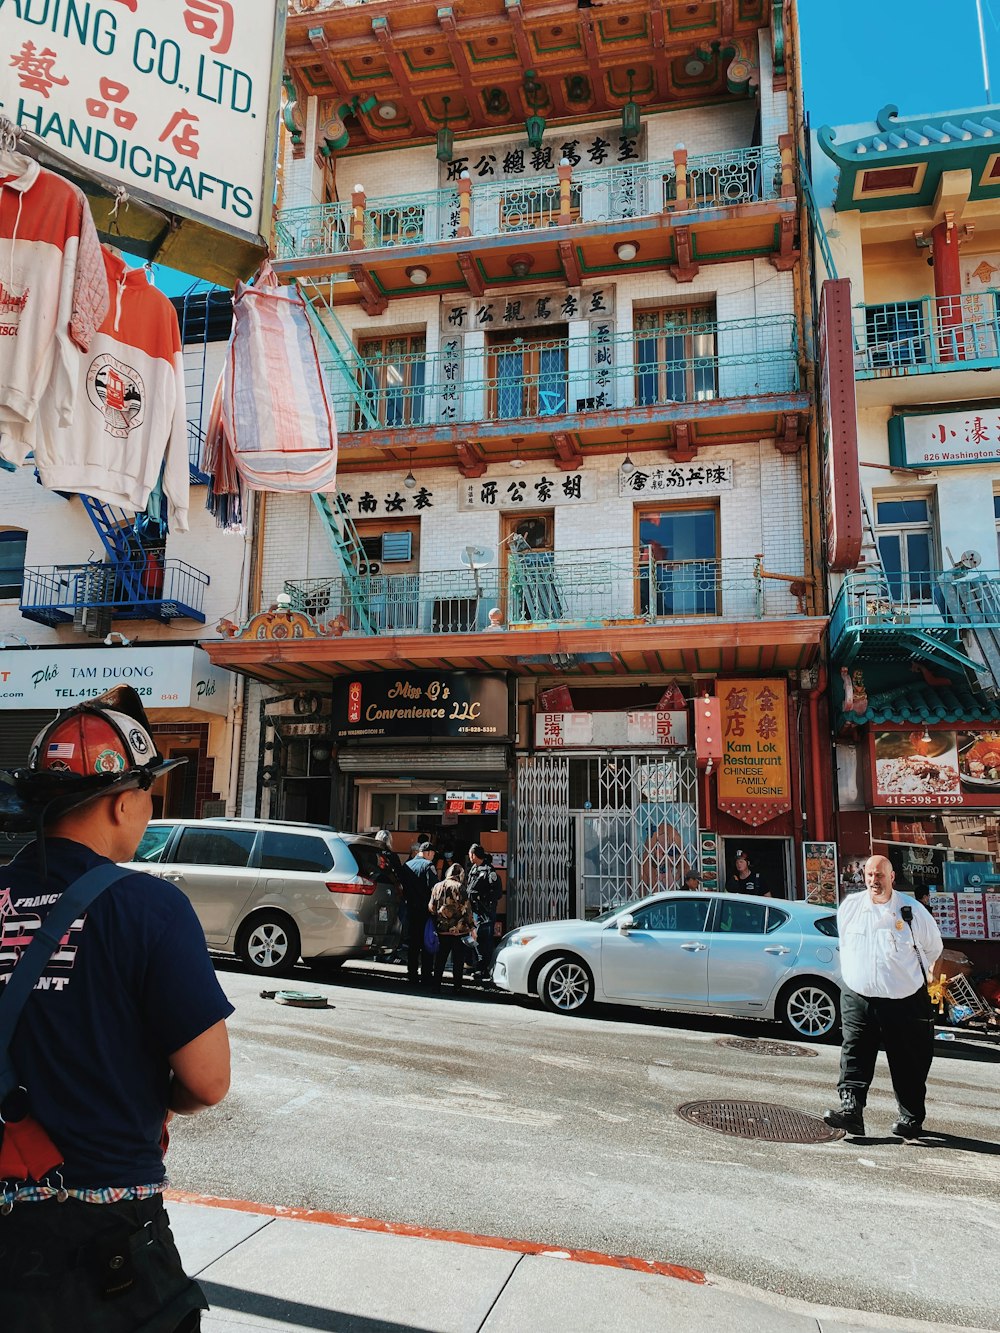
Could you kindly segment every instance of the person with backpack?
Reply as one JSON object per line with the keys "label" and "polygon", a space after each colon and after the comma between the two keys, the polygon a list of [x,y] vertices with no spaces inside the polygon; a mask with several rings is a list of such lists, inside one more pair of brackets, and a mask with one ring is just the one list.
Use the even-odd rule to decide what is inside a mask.
{"label": "person with backpack", "polygon": [[467,886],[476,922],[476,950],[477,954],[473,976],[474,980],[488,981],[491,974],[492,957],[495,947],[494,929],[498,903],[503,890],[499,876],[493,867],[491,855],[478,843],[472,843],[468,852],[469,866]]}
{"label": "person with backpack", "polygon": [[462,990],[464,968],[463,949],[464,940],[475,933],[475,921],[465,882],[465,873],[457,863],[452,863],[444,879],[435,886],[430,898],[430,913],[440,941],[433,965],[433,990],[440,990],[446,961],[451,957],[453,983],[456,994]]}
{"label": "person with backpack", "polygon": [[11,1333],[193,1333],[207,1304],[200,1287],[184,1273],[164,1210],[166,1121],[173,1115],[190,1115],[221,1102],[230,1087],[230,1057],[226,1021],[233,1009],[217,981],[199,922],[187,897],[170,882],[116,865],[133,859],[152,812],[151,786],[158,776],[184,760],[166,760],[158,751],[138,695],[126,685],[60,713],[35,737],[26,766],[0,777],[0,828],[14,832],[34,828],[38,837],[0,871],[0,915],[7,947],[0,954],[0,1270],[0,1325]]}
{"label": "person with backpack", "polygon": [[432,844],[427,841],[420,843],[413,857],[401,867],[406,909],[407,931],[407,967],[409,984],[430,987],[433,981],[432,958],[424,944],[424,931],[429,918],[429,901],[437,879],[434,867],[436,852]]}

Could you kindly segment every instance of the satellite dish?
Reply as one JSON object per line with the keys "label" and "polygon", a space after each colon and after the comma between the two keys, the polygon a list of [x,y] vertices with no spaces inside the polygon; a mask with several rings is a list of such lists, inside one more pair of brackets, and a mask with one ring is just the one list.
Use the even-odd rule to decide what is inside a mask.
{"label": "satellite dish", "polygon": [[463,564],[472,569],[477,569],[493,563],[495,557],[495,553],[492,548],[481,546],[470,545],[465,547],[460,557]]}
{"label": "satellite dish", "polygon": [[978,551],[970,549],[963,552],[958,562],[959,566],[965,569],[973,569],[979,567],[982,562],[982,556]]}

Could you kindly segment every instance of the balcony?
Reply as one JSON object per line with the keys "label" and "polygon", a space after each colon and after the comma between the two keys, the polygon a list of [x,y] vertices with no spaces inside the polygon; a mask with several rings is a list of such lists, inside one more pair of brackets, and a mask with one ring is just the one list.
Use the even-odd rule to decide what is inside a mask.
{"label": "balcony", "polygon": [[[966,371],[1000,371],[1000,289],[986,289],[953,297],[923,297],[906,301],[858,306],[855,311],[855,377],[860,382],[932,375],[953,375]],[[930,386],[926,381],[915,383],[911,397],[927,393]],[[859,383],[859,398],[866,397]],[[898,395],[898,384],[894,384],[893,393]],[[935,397],[940,386],[934,384]]]}
{"label": "balcony", "polygon": [[414,295],[407,268],[417,260],[433,265],[427,291],[468,290],[479,296],[484,286],[515,282],[508,262],[515,251],[530,253],[533,277],[565,278],[572,286],[622,265],[612,247],[624,238],[638,244],[638,254],[627,267],[661,269],[666,263],[693,277],[700,262],[779,253],[791,265],[795,211],[790,149],[756,146],[691,157],[680,149],[673,160],[629,163],[579,170],[564,165],[551,175],[472,179],[466,174],[449,187],[417,193],[371,197],[358,190],[351,200],[279,211],[274,225],[275,269],[285,277],[341,274],[346,284],[335,291],[334,299],[377,303],[391,296]]}
{"label": "balcony", "polygon": [[1000,572],[955,568],[945,571],[890,572],[876,570],[847,573],[831,612],[829,634],[831,660],[839,666],[866,661],[930,661],[953,671],[958,667],[974,676],[985,689],[1000,688]]}
{"label": "balcony", "polygon": [[346,636],[365,635],[365,619],[376,635],[444,635],[490,633],[488,611],[499,606],[510,634],[541,630],[701,624],[707,620],[728,623],[798,616],[794,595],[783,587],[767,587],[759,561],[752,558],[670,561],[621,549],[513,553],[506,568],[461,569],[390,575],[359,575],[352,588],[341,578],[290,580],[284,584],[293,608],[324,624],[339,618]]}
{"label": "balcony", "polygon": [[388,448],[399,445],[399,431],[406,431],[406,445],[442,439],[441,429],[477,425],[477,445],[488,453],[490,439],[507,440],[512,429],[526,434],[603,429],[627,424],[635,429],[691,420],[692,443],[711,443],[712,419],[726,418],[727,439],[734,439],[732,417],[744,412],[755,418],[749,433],[774,434],[773,420],[777,411],[803,410],[805,403],[791,398],[799,389],[798,349],[794,316],[778,316],[688,325],[675,330],[611,334],[606,329],[581,338],[507,339],[473,348],[468,338],[462,355],[457,340],[428,355],[418,352],[362,360],[355,355],[356,379],[349,379],[344,357],[327,347],[324,368],[340,433],[359,432],[363,438],[353,443]]}
{"label": "balcony", "polygon": [[85,632],[94,634],[106,632],[103,627],[116,620],[159,620],[188,619],[204,625],[203,599],[211,576],[179,560],[167,559],[157,570],[150,570],[145,563],[106,564],[98,562],[25,568],[20,603],[21,616],[51,627],[72,623]]}

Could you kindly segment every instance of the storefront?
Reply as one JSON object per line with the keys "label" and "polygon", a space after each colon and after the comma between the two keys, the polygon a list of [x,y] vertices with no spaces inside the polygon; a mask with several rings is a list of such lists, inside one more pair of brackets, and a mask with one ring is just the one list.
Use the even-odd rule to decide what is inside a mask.
{"label": "storefront", "polygon": [[150,720],[152,733],[161,752],[171,757],[187,757],[188,761],[160,779],[153,789],[154,815],[192,817],[225,812],[232,760],[230,721],[232,674],[211,664],[206,653],[195,645],[157,645],[83,648],[51,646],[0,650],[0,769],[24,764],[31,740],[55,713],[123,683],[135,687]]}

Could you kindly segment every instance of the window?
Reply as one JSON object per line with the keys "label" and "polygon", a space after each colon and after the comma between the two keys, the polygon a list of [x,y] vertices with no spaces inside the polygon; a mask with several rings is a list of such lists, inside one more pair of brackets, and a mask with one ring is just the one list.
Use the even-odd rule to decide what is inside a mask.
{"label": "window", "polygon": [[897,601],[931,602],[933,594],[932,567],[932,522],[929,498],[906,497],[876,501],[876,523],[878,547],[891,597]]}
{"label": "window", "polygon": [[567,381],[568,347],[564,332],[541,342],[527,342],[521,337],[491,337],[488,346],[488,370],[489,395],[487,418],[491,420],[504,420],[537,416],[544,417],[565,413],[567,406]]}
{"label": "window", "polygon": [[140,862],[153,863],[160,861],[167,843],[174,830],[174,825],[148,827],[141,840],[133,859]]}
{"label": "window", "polygon": [[635,312],[635,333],[636,402],[639,407],[675,402],[693,402],[714,399],[718,394],[715,312],[713,305],[687,306]]}
{"label": "window", "polygon": [[720,898],[719,909],[714,930],[720,933],[745,934],[765,934],[767,907],[761,904],[742,901],[737,897],[726,895]]}
{"label": "window", "polygon": [[639,909],[632,913],[636,929],[670,932],[699,932],[705,929],[707,910],[711,902],[706,899],[683,899],[676,901],[661,901]]}
{"label": "window", "polygon": [[661,616],[684,615],[715,615],[721,612],[721,598],[719,586],[720,564],[718,557],[718,511],[715,507],[679,508],[669,510],[637,511],[637,539],[639,614]]}
{"label": "window", "polygon": [[305,872],[325,873],[333,868],[334,862],[329,848],[322,838],[306,835],[281,832],[264,832],[259,866],[263,869]]}
{"label": "window", "polygon": [[787,912],[775,907],[768,907],[767,912],[767,916],[766,929],[767,933],[771,933],[781,928],[790,918]]}
{"label": "window", "polygon": [[208,828],[191,828],[183,831],[173,861],[177,863],[231,867],[244,867],[248,865],[256,834],[250,829]]}
{"label": "window", "polygon": [[865,306],[866,345],[869,367],[884,368],[925,364],[929,356],[925,335],[923,309],[920,300]]}
{"label": "window", "polygon": [[[359,341],[358,354],[363,364],[359,379],[370,410],[383,426],[396,427],[422,423],[425,381],[426,338],[423,333],[382,338],[367,338]],[[359,409],[355,419],[355,429],[363,429],[365,420]]]}
{"label": "window", "polygon": [[18,528],[0,531],[0,598],[15,598],[21,595],[24,576],[24,564],[27,532]]}
{"label": "window", "polygon": [[419,518],[399,521],[358,520],[356,526],[366,561],[362,569],[350,603],[352,628],[359,628],[359,610],[364,609],[372,626],[381,632],[413,631],[418,627],[422,613],[419,572]]}

